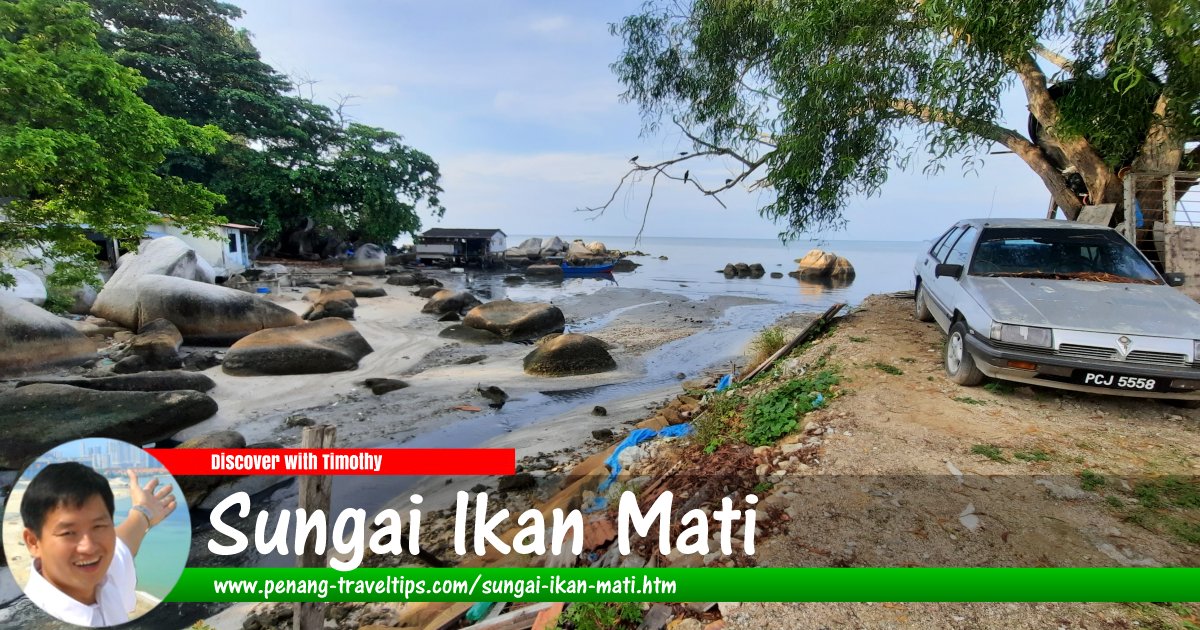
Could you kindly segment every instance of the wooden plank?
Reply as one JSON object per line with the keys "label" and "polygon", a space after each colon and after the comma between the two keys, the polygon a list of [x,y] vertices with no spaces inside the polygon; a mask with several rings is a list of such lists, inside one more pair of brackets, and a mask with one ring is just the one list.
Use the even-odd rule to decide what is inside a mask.
{"label": "wooden plank", "polygon": [[551,608],[554,604],[549,601],[519,608],[495,617],[483,620],[471,627],[472,630],[522,630],[532,627],[535,620],[540,613]]}
{"label": "wooden plank", "polygon": [[[330,512],[332,476],[303,475],[299,480],[299,508],[311,514],[319,510],[326,514]],[[294,603],[293,626],[294,630],[317,630],[324,627],[325,602]],[[301,449],[322,449],[333,448],[335,440],[336,428],[332,425],[325,424],[304,428],[302,434]],[[306,539],[304,548],[298,562],[301,568],[323,568],[327,566],[327,559],[324,554],[316,553],[316,541],[311,538]]]}
{"label": "wooden plank", "polygon": [[812,321],[790,342],[776,352],[752,370],[736,380],[741,383],[750,380],[772,365],[780,358],[786,355],[810,337],[819,327],[833,318],[839,311],[845,307],[845,303],[837,303],[829,308],[822,316]]}

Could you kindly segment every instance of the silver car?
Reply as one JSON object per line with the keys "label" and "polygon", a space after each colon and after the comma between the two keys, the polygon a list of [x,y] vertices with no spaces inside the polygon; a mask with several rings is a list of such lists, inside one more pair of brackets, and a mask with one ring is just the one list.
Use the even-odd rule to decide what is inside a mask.
{"label": "silver car", "polygon": [[985,377],[1079,391],[1176,400],[1193,407],[1200,395],[1200,305],[1175,289],[1184,279],[1175,273],[1164,278],[1140,252],[1113,229],[1067,221],[1011,219],[964,219],[943,234],[915,263],[915,316],[920,321],[936,321],[948,335],[943,363],[951,380],[962,385],[978,385]]}

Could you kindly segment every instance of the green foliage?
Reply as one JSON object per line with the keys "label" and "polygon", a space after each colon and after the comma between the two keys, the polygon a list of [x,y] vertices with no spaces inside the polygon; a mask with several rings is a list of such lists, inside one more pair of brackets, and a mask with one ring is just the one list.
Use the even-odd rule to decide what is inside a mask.
{"label": "green foliage", "polygon": [[[212,153],[227,135],[214,126],[197,127],[159,114],[137,95],[146,80],[108,58],[96,40],[100,27],[91,19],[87,5],[63,0],[20,0],[0,3],[0,140],[0,198],[9,198],[0,210],[5,219],[0,234],[0,250],[37,264],[52,263],[55,275],[75,282],[96,274],[95,249],[80,227],[120,238],[139,237],[149,223],[159,220],[156,211],[187,230],[203,232],[220,221],[213,208],[222,198],[199,185],[158,171],[168,153],[182,149],[198,155]],[[0,274],[0,285],[12,283],[10,274]]]}
{"label": "green foliage", "polygon": [[1040,449],[1034,449],[1026,451],[1018,451],[1014,452],[1013,457],[1018,460],[1030,462],[1041,462],[1050,460],[1050,455]]}
{"label": "green foliage", "polygon": [[973,405],[986,405],[987,401],[982,400],[973,398],[969,396],[959,396],[952,399],[953,400],[964,404]]}
{"label": "green foliage", "polygon": [[1012,385],[1008,383],[1000,381],[992,381],[987,383],[983,387],[984,389],[994,394],[1000,395],[1004,395],[1013,393],[1014,389]]}
{"label": "green foliage", "polygon": [[1134,492],[1138,499],[1139,503],[1145,507],[1153,509],[1161,508],[1169,505],[1187,509],[1200,509],[1200,480],[1190,479],[1175,475],[1140,482],[1134,487]]}
{"label": "green foliage", "polygon": [[619,628],[635,628],[642,620],[643,614],[639,605],[633,602],[576,602],[560,615],[557,628],[572,628],[576,630],[607,630]]}
{"label": "green foliage", "polygon": [[[964,172],[975,171],[994,142],[1020,144],[1024,122],[1009,130],[1000,105],[1001,96],[1021,75],[1037,84],[1048,80],[1027,70],[1039,43],[1069,42],[1074,87],[1043,123],[1056,140],[1083,138],[1091,156],[1115,166],[1126,163],[1145,141],[1156,97],[1163,95],[1171,133],[1162,146],[1179,149],[1200,127],[1199,5],[1194,1],[1096,0],[924,0],[802,0],[795,2],[757,2],[750,0],[654,0],[610,28],[625,46],[612,68],[626,89],[623,97],[639,106],[649,133],[668,120],[686,130],[700,155],[735,155],[746,170],[738,182],[762,179],[777,193],[759,212],[782,226],[784,238],[843,225],[842,213],[849,200],[879,193],[892,167],[906,167],[927,155],[926,173],[939,173],[951,158],[960,158]],[[1022,158],[1041,167],[1040,152]]]}
{"label": "green foliage", "polygon": [[869,341],[869,338],[865,337],[849,336],[849,340],[854,343],[864,343]]}
{"label": "green foliage", "polygon": [[974,454],[982,455],[994,461],[1006,463],[1008,461],[1003,455],[999,447],[991,444],[976,444],[972,446],[971,451]]}
{"label": "green foliage", "polygon": [[1191,545],[1200,545],[1200,480],[1176,475],[1169,476],[1147,479],[1137,482],[1131,492],[1136,502],[1132,507],[1115,495],[1106,496],[1106,501],[1112,508],[1123,511],[1123,519],[1151,531],[1171,535]]}
{"label": "green foliage", "polygon": [[757,494],[761,494],[769,491],[775,486],[772,482],[763,481],[758,483],[752,488],[752,492]]}
{"label": "green foliage", "polygon": [[771,390],[752,397],[746,407],[744,438],[747,443],[753,446],[768,445],[795,429],[801,417],[816,407],[818,393],[827,400],[833,397],[832,388],[841,380],[834,369],[824,369],[808,377],[791,380]]}
{"label": "green foliage", "polygon": [[899,368],[890,364],[883,362],[876,362],[871,365],[879,370],[892,375],[902,375],[903,371]]}
{"label": "green foliage", "polygon": [[751,349],[754,354],[753,365],[760,364],[786,345],[787,341],[785,336],[785,332],[782,328],[775,326],[761,331],[751,344]]}
{"label": "green foliage", "polygon": [[1086,491],[1092,491],[1104,486],[1106,482],[1105,478],[1101,475],[1088,469],[1084,469],[1079,472],[1080,480],[1080,488]]}
{"label": "green foliage", "polygon": [[[186,180],[203,184],[227,197],[221,210],[233,220],[262,226],[259,236],[274,251],[282,231],[312,221],[331,236],[359,242],[370,241],[387,247],[401,233],[415,233],[420,227],[419,210],[442,216],[438,166],[429,156],[404,144],[394,132],[347,120],[342,114],[343,101],[336,111],[311,101],[311,84],[297,86],[261,60],[246,31],[230,24],[243,14],[238,7],[214,0],[183,0],[166,4],[149,0],[90,0],[97,18],[107,25],[100,40],[114,58],[148,78],[140,93],[156,110],[200,124],[213,124],[229,132],[233,139],[212,156],[181,149],[174,152],[163,170]],[[303,86],[310,89],[307,97],[298,93]]]}
{"label": "green foliage", "polygon": [[709,395],[707,406],[703,412],[693,420],[694,438],[698,444],[703,445],[706,452],[712,453],[728,439],[732,432],[732,423],[739,410],[746,402],[745,398],[736,393],[736,386],[721,392],[715,392]]}

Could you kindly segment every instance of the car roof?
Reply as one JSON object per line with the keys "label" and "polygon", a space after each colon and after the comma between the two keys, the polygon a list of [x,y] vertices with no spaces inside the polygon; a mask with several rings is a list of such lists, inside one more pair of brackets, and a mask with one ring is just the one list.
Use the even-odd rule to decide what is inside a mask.
{"label": "car roof", "polygon": [[1011,218],[978,218],[961,220],[955,225],[973,225],[980,228],[987,227],[1021,228],[1056,229],[1100,229],[1104,230],[1111,229],[1105,226],[1066,220]]}

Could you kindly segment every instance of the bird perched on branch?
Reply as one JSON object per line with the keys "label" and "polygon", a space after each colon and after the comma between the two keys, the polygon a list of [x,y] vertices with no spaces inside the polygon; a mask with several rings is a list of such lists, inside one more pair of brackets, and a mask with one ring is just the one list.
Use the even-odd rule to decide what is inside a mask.
{"label": "bird perched on branch", "polygon": [[631,163],[636,163],[639,157],[640,156],[636,155],[629,159],[630,164]]}
{"label": "bird perched on branch", "polygon": [[683,152],[679,152],[680,157],[681,156],[685,156],[688,155],[689,152],[685,151],[681,151]]}
{"label": "bird perched on branch", "polygon": [[683,176],[683,182],[686,183],[690,180],[689,179],[690,170],[686,170]]}
{"label": "bird perched on branch", "polygon": [[725,184],[728,185],[732,183],[733,181],[733,179],[732,178],[728,178],[725,180]]}

